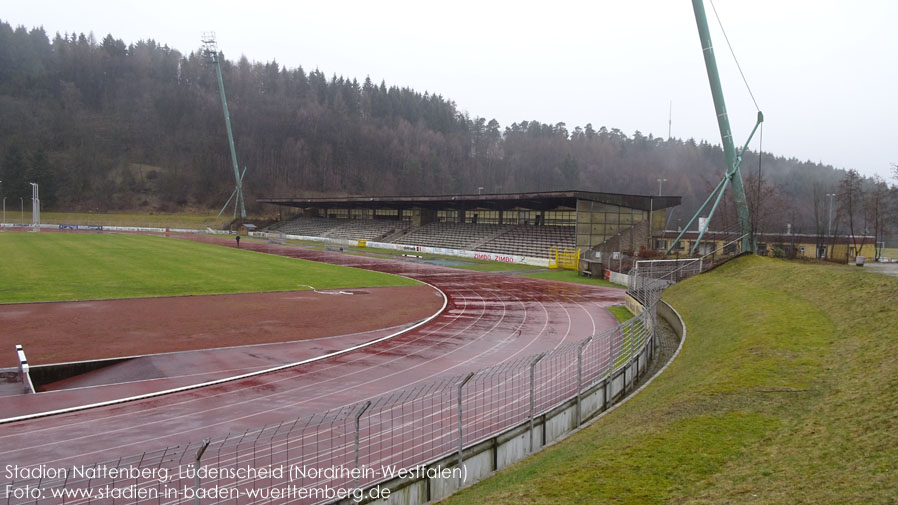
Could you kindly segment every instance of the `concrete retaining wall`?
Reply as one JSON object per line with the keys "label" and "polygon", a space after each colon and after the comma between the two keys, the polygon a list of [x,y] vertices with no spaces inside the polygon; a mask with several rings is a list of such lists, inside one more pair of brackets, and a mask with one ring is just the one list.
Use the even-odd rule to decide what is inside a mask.
{"label": "concrete retaining wall", "polygon": [[124,358],[115,358],[95,360],[41,365],[35,365],[30,368],[30,373],[35,387],[40,387],[47,384],[99,369],[131,359],[128,356]]}
{"label": "concrete retaining wall", "polygon": [[625,304],[628,309],[636,316],[640,315],[644,309],[643,305],[635,298],[628,293],[625,296]]}

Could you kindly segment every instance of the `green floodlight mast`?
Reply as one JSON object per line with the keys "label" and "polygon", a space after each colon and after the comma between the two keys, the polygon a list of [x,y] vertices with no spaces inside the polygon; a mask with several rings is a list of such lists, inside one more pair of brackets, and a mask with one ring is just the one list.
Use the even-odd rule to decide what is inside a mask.
{"label": "green floodlight mast", "polygon": [[234,142],[233,138],[221,69],[221,54],[218,49],[215,32],[205,32],[202,34],[203,50],[203,54],[211,64],[214,64],[216,69],[227,132],[236,185],[234,190],[226,203],[218,215],[220,216],[228,206],[233,198],[235,200],[234,215],[235,219],[239,208],[240,217],[245,219],[246,215],[242,186],[242,182],[246,171],[246,166],[241,174],[239,170]]}
{"label": "green floodlight mast", "polygon": [[727,187],[727,182],[732,186],[742,236],[741,247],[743,252],[747,251],[756,252],[756,241],[751,235],[751,222],[740,169],[741,160],[752,138],[764,119],[762,112],[758,111],[757,121],[744,146],[738,154],[736,153],[729,122],[721,84],[708,26],[707,19],[702,0],[692,0],[693,7],[704,57],[723,146],[727,163],[727,169],[724,177],[711,193],[690,221],[682,230],[666,252],[668,255],[673,250],[692,224],[700,215],[715,196],[714,203],[706,220],[691,250],[691,254],[694,254]]}

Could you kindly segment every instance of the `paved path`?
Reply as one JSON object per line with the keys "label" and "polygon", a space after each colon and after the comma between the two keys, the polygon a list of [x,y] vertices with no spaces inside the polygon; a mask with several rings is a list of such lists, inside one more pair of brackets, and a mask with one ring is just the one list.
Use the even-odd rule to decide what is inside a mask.
{"label": "paved path", "polygon": [[886,263],[868,262],[862,267],[858,267],[858,270],[860,270],[898,277],[898,263]]}

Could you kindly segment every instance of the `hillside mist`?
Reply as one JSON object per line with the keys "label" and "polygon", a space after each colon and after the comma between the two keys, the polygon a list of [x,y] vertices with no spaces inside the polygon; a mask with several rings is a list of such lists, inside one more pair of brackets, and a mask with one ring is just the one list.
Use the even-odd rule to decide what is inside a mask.
{"label": "hillside mist", "polygon": [[[664,139],[602,126],[600,121],[580,127],[526,120],[503,126],[496,121],[462,114],[452,100],[433,94],[301,68],[288,69],[275,62],[255,63],[243,58],[221,62],[240,166],[248,166],[245,185],[249,210],[260,210],[255,198],[359,194],[398,195],[491,192],[538,191],[574,189],[657,195],[659,178],[665,179],[663,194],[684,196],[676,218],[684,223],[724,173],[724,154],[719,146],[687,139]],[[198,49],[187,54],[151,40],[128,45],[110,35],[98,40],[91,34],[56,34],[51,38],[41,28],[29,29],[0,22],[0,193],[12,200],[31,197],[27,182],[39,182],[45,209],[165,211],[220,208],[233,189],[233,176],[214,66],[207,64]],[[846,173],[831,166],[763,154],[760,170],[780,195],[782,219],[813,233],[814,207],[826,192],[831,192]],[[744,157],[743,174],[757,174],[760,154],[751,152]]]}

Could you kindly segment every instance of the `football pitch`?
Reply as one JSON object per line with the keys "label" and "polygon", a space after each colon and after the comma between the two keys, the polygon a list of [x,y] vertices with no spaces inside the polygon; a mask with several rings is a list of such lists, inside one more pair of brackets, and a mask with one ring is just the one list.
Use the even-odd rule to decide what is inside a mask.
{"label": "football pitch", "polygon": [[317,289],[336,289],[360,287],[405,286],[420,284],[413,280],[393,275],[270,255],[184,240],[156,236],[115,234],[11,233],[1,233],[0,238],[0,303],[101,299],[304,290],[312,286]]}

